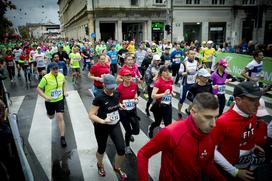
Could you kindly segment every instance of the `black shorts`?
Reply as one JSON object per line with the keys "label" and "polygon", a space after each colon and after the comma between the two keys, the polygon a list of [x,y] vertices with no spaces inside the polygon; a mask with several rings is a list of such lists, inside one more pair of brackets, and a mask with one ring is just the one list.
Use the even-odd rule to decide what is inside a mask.
{"label": "black shorts", "polygon": [[47,112],[48,115],[51,116],[55,114],[55,112],[58,113],[64,113],[64,101],[63,99],[57,102],[45,102],[45,104]]}
{"label": "black shorts", "polygon": [[38,72],[40,73],[44,70],[46,70],[46,68],[44,67],[37,67]]}
{"label": "black shorts", "polygon": [[73,73],[80,72],[80,68],[71,68],[71,69]]}

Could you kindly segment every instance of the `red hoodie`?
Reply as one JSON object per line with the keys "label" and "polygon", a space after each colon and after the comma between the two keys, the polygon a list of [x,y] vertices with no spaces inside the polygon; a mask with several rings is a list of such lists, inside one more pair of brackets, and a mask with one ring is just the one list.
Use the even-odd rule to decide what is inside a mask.
{"label": "red hoodie", "polygon": [[215,167],[214,162],[214,153],[215,145],[209,134],[202,133],[196,126],[191,116],[183,121],[178,121],[172,124],[161,130],[158,134],[139,150],[137,157],[138,167],[138,175],[140,181],[148,181],[148,159],[155,154],[162,151],[161,167],[159,181],[168,181],[185,180],[198,181],[202,180],[202,173],[204,172],[215,180],[222,181],[226,179],[219,173]]}

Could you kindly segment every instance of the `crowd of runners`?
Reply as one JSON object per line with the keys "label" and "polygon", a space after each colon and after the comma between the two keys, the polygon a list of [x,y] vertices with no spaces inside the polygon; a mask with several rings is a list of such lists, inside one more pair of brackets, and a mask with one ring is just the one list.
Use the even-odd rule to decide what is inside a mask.
{"label": "crowd of runners", "polygon": [[[61,136],[60,141],[62,148],[67,146],[65,138],[64,104],[65,98],[68,94],[66,78],[71,77],[73,84],[77,86],[83,71],[87,71],[90,82],[89,89],[93,99],[89,112],[90,121],[94,124],[95,134],[98,146],[96,155],[98,172],[99,176],[106,176],[103,159],[109,135],[116,148],[114,169],[122,180],[129,179],[121,167],[125,154],[133,154],[129,144],[135,140],[140,131],[140,118],[137,114],[138,97],[142,94],[147,100],[145,111],[148,117],[152,111],[155,120],[148,128],[148,135],[151,140],[141,148],[137,155],[138,172],[139,180],[148,180],[148,161],[151,156],[162,151],[160,180],[200,180],[210,178],[216,180],[234,180],[238,178],[244,180],[254,180],[254,171],[259,166],[271,162],[272,123],[262,118],[268,115],[262,95],[271,90],[271,86],[263,84],[263,50],[255,50],[252,54],[252,60],[240,74],[245,79],[235,86],[233,94],[228,101],[226,99],[226,84],[241,78],[235,77],[228,73],[228,61],[223,58],[216,62],[216,51],[213,45],[213,41],[194,42],[189,45],[183,42],[142,42],[136,46],[134,41],[117,42],[113,41],[92,43],[88,41],[60,40],[56,41],[31,41],[11,42],[0,45],[0,69],[6,71],[11,84],[22,83],[28,87],[37,86],[37,93],[45,99],[45,105],[49,118],[53,120],[55,113]],[[172,97],[178,98],[178,121],[172,122]],[[189,101],[190,106],[185,109],[186,116],[184,118],[183,107],[184,101]],[[154,135],[154,129],[163,123],[165,127]],[[224,112],[226,102],[231,102],[229,110]],[[174,91],[174,84],[180,87],[178,95]],[[122,134],[120,123],[125,128],[125,135]]]}

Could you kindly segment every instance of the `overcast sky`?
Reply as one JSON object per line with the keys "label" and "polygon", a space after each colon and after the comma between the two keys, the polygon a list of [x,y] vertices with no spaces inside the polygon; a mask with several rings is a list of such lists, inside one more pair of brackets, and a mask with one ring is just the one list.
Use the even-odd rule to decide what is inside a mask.
{"label": "overcast sky", "polygon": [[59,23],[58,7],[57,0],[11,0],[12,3],[16,5],[16,10],[8,10],[6,14],[4,15],[11,21],[12,21],[14,27],[21,25],[25,25],[27,23],[44,23],[49,21],[50,20],[51,22],[59,24],[60,22]]}

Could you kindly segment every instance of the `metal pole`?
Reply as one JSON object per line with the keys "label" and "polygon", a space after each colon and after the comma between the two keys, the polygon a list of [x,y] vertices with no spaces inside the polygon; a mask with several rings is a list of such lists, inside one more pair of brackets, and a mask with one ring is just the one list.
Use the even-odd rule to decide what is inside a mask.
{"label": "metal pole", "polygon": [[173,0],[171,0],[171,8],[170,6],[171,16],[170,20],[171,22],[171,43],[173,43]]}

